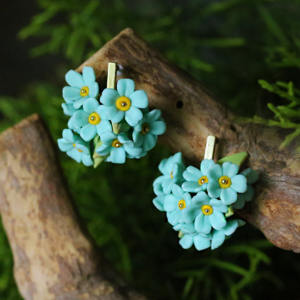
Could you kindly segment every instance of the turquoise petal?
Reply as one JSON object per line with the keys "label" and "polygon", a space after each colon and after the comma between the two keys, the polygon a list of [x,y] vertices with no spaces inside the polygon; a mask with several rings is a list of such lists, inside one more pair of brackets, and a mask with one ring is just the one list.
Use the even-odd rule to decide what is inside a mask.
{"label": "turquoise petal", "polygon": [[66,86],[66,87],[63,88],[63,98],[67,100],[76,100],[81,98],[80,91],[80,89],[78,88]]}
{"label": "turquoise petal", "polygon": [[219,179],[222,175],[222,167],[220,165],[216,164],[214,165],[208,170],[207,174],[209,181],[218,181]]}
{"label": "turquoise petal", "polygon": [[209,159],[205,159],[201,162],[200,167],[202,174],[202,176],[207,175],[208,171],[215,163],[212,159],[208,160]]}
{"label": "turquoise petal", "polygon": [[172,157],[169,157],[165,165],[165,172],[166,172],[170,175],[173,170],[173,168],[174,156],[170,156]]}
{"label": "turquoise petal", "polygon": [[82,110],[79,110],[75,112],[72,118],[73,118],[73,120],[74,124],[80,127],[82,127],[89,123],[88,121],[89,115],[89,114]]}
{"label": "turquoise petal", "polygon": [[216,211],[215,209],[212,214],[208,216],[211,224],[214,229],[219,230],[225,226],[226,224],[226,220],[223,213]]}
{"label": "turquoise petal", "polygon": [[217,212],[227,213],[228,209],[228,207],[222,203],[222,201],[215,199],[211,199],[209,203],[209,205],[211,205],[212,206],[214,210],[219,211]]}
{"label": "turquoise petal", "polygon": [[102,145],[98,148],[95,150],[99,155],[104,156],[105,156],[110,153],[110,151],[112,147],[111,145],[106,145],[104,144]]}
{"label": "turquoise petal", "polygon": [[102,142],[103,143],[107,145],[111,145],[111,143],[118,137],[113,133],[110,132],[106,132],[102,134],[100,138]]}
{"label": "turquoise petal", "polygon": [[77,72],[73,70],[69,70],[65,76],[66,81],[70,86],[75,87],[81,89],[84,85],[84,83],[82,75]]}
{"label": "turquoise petal", "polygon": [[69,129],[71,129],[75,132],[79,134],[80,134],[80,132],[81,128],[78,126],[74,124],[74,117],[71,117],[68,122],[67,124]]}
{"label": "turquoise petal", "polygon": [[242,209],[245,205],[246,200],[245,198],[245,194],[239,194],[237,200],[233,205],[233,208],[236,209]]}
{"label": "turquoise petal", "polygon": [[240,193],[242,193],[246,192],[247,188],[247,180],[245,176],[241,175],[237,175],[232,178],[231,179],[231,185],[230,187],[236,191]]}
{"label": "turquoise petal", "polygon": [[134,147],[133,146],[133,143],[132,142],[128,137],[126,134],[127,133],[121,133],[119,134],[118,135],[118,140],[123,144],[127,143],[130,144],[132,144],[128,146]]}
{"label": "turquoise petal", "polygon": [[90,155],[83,154],[82,157],[82,163],[86,166],[91,166],[95,163],[92,162],[94,161],[92,160]]}
{"label": "turquoise petal", "polygon": [[142,90],[138,90],[134,92],[129,97],[132,102],[132,105],[138,108],[144,108],[148,107],[148,100],[146,92]]}
{"label": "turquoise petal", "polygon": [[114,106],[110,106],[112,107],[107,107],[106,112],[106,116],[108,120],[112,120],[110,119],[114,118],[114,116],[118,114],[119,110]]}
{"label": "turquoise petal", "polygon": [[103,120],[108,120],[106,115],[107,107],[103,105],[99,105],[96,110],[96,111],[100,117],[102,121]]}
{"label": "turquoise petal", "polygon": [[77,143],[75,142],[79,139],[75,137],[73,133],[70,129],[64,129],[62,133],[63,138],[67,141],[73,144],[73,143]]}
{"label": "turquoise petal", "polygon": [[163,175],[158,177],[154,180],[153,185],[153,186],[158,185],[160,185],[168,178],[170,177],[163,176]]}
{"label": "turquoise petal", "polygon": [[202,237],[201,235],[198,235],[194,236],[194,242],[195,248],[199,251],[204,250],[210,247],[211,245],[211,240],[207,238]]}
{"label": "turquoise petal", "polygon": [[176,153],[173,157],[173,161],[174,163],[183,164],[182,159],[182,154],[183,153],[180,152]]}
{"label": "turquoise petal", "polygon": [[120,79],[117,83],[117,90],[120,95],[121,96],[125,96],[129,98],[130,98],[131,94],[134,92],[135,88],[135,84],[133,80],[129,79]]}
{"label": "turquoise petal", "polygon": [[90,154],[90,149],[89,151],[88,145],[87,143],[81,140],[78,140],[76,143],[75,147],[80,150],[85,154],[87,155]]}
{"label": "turquoise petal", "polygon": [[74,108],[79,109],[89,97],[90,96],[86,96],[86,97],[81,98],[77,100],[75,100],[73,104]]}
{"label": "turquoise petal", "polygon": [[129,110],[125,112],[125,119],[129,125],[133,127],[137,125],[139,121],[143,118],[143,114],[140,109],[137,108],[133,106],[131,106]]}
{"label": "turquoise petal", "polygon": [[115,106],[116,101],[120,96],[118,92],[114,89],[107,88],[105,89],[104,89],[100,98],[100,102],[104,104],[106,106]]}
{"label": "turquoise petal", "polygon": [[95,82],[89,86],[89,96],[94,98],[98,96],[99,92],[99,86],[97,82]]}
{"label": "turquoise petal", "polygon": [[111,160],[114,163],[121,164],[125,163],[126,159],[126,155],[125,151],[123,147],[119,148],[116,148],[112,147],[111,150],[110,154]]}
{"label": "turquoise petal", "polygon": [[169,194],[169,195],[166,196],[164,202],[164,210],[168,212],[174,211],[174,210],[178,208],[178,198],[177,200],[175,196]]}
{"label": "turquoise petal", "polygon": [[87,124],[81,129],[80,134],[80,135],[84,141],[88,142],[92,140],[96,135],[97,131],[95,126],[91,124]]}
{"label": "turquoise petal", "polygon": [[193,244],[194,238],[192,235],[188,235],[186,234],[180,239],[179,243],[183,249],[187,249],[191,248]]}
{"label": "turquoise petal", "polygon": [[195,228],[193,223],[188,224],[180,223],[173,227],[174,230],[177,231],[182,231],[182,233],[187,234],[192,234],[196,233]]}
{"label": "turquoise petal", "polygon": [[138,132],[141,132],[142,130],[143,124],[146,123],[145,118],[142,118],[136,126],[134,126],[134,130]]}
{"label": "turquoise petal", "polygon": [[67,155],[79,163],[81,162],[81,159],[82,155],[77,149],[73,148],[73,149],[67,152]]}
{"label": "turquoise petal", "polygon": [[191,200],[191,195],[189,193],[185,192],[183,195],[183,198],[186,202],[187,207],[189,204],[190,206]]}
{"label": "turquoise petal", "polygon": [[195,219],[196,217],[201,211],[200,207],[197,205],[193,205],[193,204],[187,207],[182,211],[182,215],[185,223],[192,223]]}
{"label": "turquoise petal", "polygon": [[142,146],[144,139],[143,135],[139,132],[134,130],[133,133],[133,140],[136,146],[140,147],[141,146]]}
{"label": "turquoise petal", "polygon": [[227,236],[229,236],[233,234],[238,227],[238,222],[235,220],[230,220],[227,224],[223,229],[224,234]]}
{"label": "turquoise petal", "polygon": [[164,211],[164,200],[165,196],[163,195],[161,195],[159,196],[154,199],[153,198],[153,203],[156,208],[161,211]]}
{"label": "turquoise petal", "polygon": [[220,231],[214,230],[212,238],[211,247],[212,251],[213,250],[219,247],[224,243],[225,239],[225,235],[221,229]]}
{"label": "turquoise petal", "polygon": [[198,182],[192,181],[188,182],[184,182],[182,185],[183,190],[187,192],[196,193],[200,192],[201,190],[202,192],[202,186],[199,185]]}
{"label": "turquoise petal", "polygon": [[208,193],[211,198],[216,198],[220,197],[221,191],[222,190],[218,182],[214,181],[209,181],[207,188]]}
{"label": "turquoise petal", "polygon": [[169,174],[165,169],[166,163],[167,165],[168,159],[166,158],[162,160],[159,165],[158,168],[161,173],[165,175],[168,174]]}
{"label": "turquoise petal", "polygon": [[62,106],[64,114],[68,116],[72,116],[76,111],[76,109],[74,108],[72,103],[64,103],[60,106]]}
{"label": "turquoise petal", "polygon": [[164,134],[166,130],[166,126],[165,122],[161,121],[156,121],[154,122],[149,124],[150,129],[150,133],[152,133],[154,135],[160,135]]}
{"label": "turquoise petal", "polygon": [[172,192],[175,197],[180,200],[183,199],[184,193],[181,187],[180,187],[176,184],[174,184],[172,188]]}
{"label": "turquoise petal", "polygon": [[242,172],[241,171],[241,175],[243,175],[247,178],[247,182],[248,184],[252,184],[256,182],[257,181],[259,176],[257,171],[255,171],[250,168],[247,169]]}
{"label": "turquoise petal", "polygon": [[143,150],[145,151],[149,151],[155,147],[156,143],[156,139],[151,133],[147,133],[144,137],[143,139],[144,141],[143,146]]}
{"label": "turquoise petal", "polygon": [[247,187],[247,191],[242,195],[245,195],[245,201],[247,201],[247,202],[251,200],[253,198],[254,194],[254,188],[250,185],[248,183]]}
{"label": "turquoise petal", "polygon": [[90,98],[86,100],[83,105],[83,110],[88,113],[90,114],[96,112],[96,111],[99,106],[99,102],[94,98]]}
{"label": "turquoise petal", "polygon": [[178,210],[174,210],[170,212],[167,212],[167,218],[169,223],[174,226],[178,224],[181,220],[181,215]]}
{"label": "turquoise petal", "polygon": [[205,192],[201,191],[198,194],[193,197],[192,202],[194,204],[201,205],[208,204],[208,203],[210,199],[209,197]]}
{"label": "turquoise petal", "polygon": [[140,155],[142,151],[142,148],[138,147],[130,147],[126,144],[123,145],[125,146],[123,146],[126,152],[130,155],[134,157],[136,157]]}
{"label": "turquoise petal", "polygon": [[157,109],[155,109],[145,115],[145,121],[149,123],[152,123],[160,118],[161,114],[161,111]]}
{"label": "turquoise petal", "polygon": [[238,174],[239,167],[238,166],[238,165],[228,162],[224,162],[222,166],[223,170],[223,175],[225,176],[229,176],[227,177],[231,178]]}
{"label": "turquoise petal", "polygon": [[94,71],[92,67],[85,66],[84,68],[83,66],[82,76],[83,74],[83,79],[86,85],[90,85],[96,81],[96,77]]}
{"label": "turquoise petal", "polygon": [[100,123],[95,126],[97,131],[97,133],[99,136],[104,133],[107,132],[112,132],[112,127],[111,123],[107,120],[102,120]]}
{"label": "turquoise petal", "polygon": [[59,149],[63,152],[66,152],[71,150],[72,148],[73,150],[73,144],[69,142],[62,138],[63,139],[59,139],[57,140]]}
{"label": "turquoise petal", "polygon": [[177,163],[173,163],[172,170],[172,176],[174,179],[178,177],[179,176],[180,178],[179,167]]}
{"label": "turquoise petal", "polygon": [[197,181],[198,183],[199,178],[203,177],[202,176],[201,171],[196,168],[192,166],[188,166],[190,167],[187,167],[186,171],[183,172],[183,176],[185,180],[190,181]]}
{"label": "turquoise petal", "polygon": [[222,188],[220,198],[224,205],[230,205],[237,201],[237,192],[230,187],[229,188],[223,189]]}
{"label": "turquoise petal", "polygon": [[163,191],[165,194],[169,194],[171,192],[173,184],[174,184],[174,180],[170,178],[168,179],[167,180],[163,182],[162,187],[163,187]]}
{"label": "turquoise petal", "polygon": [[209,218],[208,217],[210,216],[204,215],[201,211],[197,217],[196,216],[195,223],[195,228],[197,232],[204,233],[206,234],[211,233],[210,232],[212,228]]}
{"label": "turquoise petal", "polygon": [[113,124],[114,123],[118,123],[122,121],[124,119],[125,113],[124,111],[118,111],[111,120]]}

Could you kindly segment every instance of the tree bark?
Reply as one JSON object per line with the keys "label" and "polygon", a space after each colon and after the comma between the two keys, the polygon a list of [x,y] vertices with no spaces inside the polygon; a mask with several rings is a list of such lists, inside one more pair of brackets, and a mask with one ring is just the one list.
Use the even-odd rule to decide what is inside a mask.
{"label": "tree bark", "polygon": [[[76,70],[81,71],[84,65],[94,67],[99,84],[104,88],[106,84],[107,62],[115,62],[119,65],[118,78],[132,78],[136,84],[136,88],[145,90],[148,95],[150,107],[160,109],[167,124],[167,132],[159,140],[176,152],[181,151],[188,162],[198,165],[203,158],[207,135],[215,135],[218,139],[218,158],[247,150],[250,156],[247,164],[260,173],[259,181],[255,187],[256,192],[254,200],[238,213],[261,230],[270,241],[281,248],[300,252],[300,208],[299,204],[300,178],[300,154],[296,151],[298,139],[281,151],[278,147],[289,132],[278,128],[255,124],[238,124],[233,121],[234,117],[228,110],[214,100],[199,82],[170,62],[129,29],[125,29]],[[105,260],[81,225],[60,170],[51,139],[40,118],[34,115],[0,135],[0,207],[3,223],[6,230],[15,260],[15,276],[20,292],[26,300],[75,300],[80,299],[135,300],[144,298],[126,286],[113,269]]]}
{"label": "tree bark", "polygon": [[14,127],[0,134],[0,208],[3,222],[14,257],[14,274],[21,295],[27,300],[97,300],[101,299],[110,300],[143,300],[144,298],[126,286],[112,266],[108,264],[99,252],[81,224],[75,209],[66,184],[62,177],[52,140],[40,117],[33,115]]}

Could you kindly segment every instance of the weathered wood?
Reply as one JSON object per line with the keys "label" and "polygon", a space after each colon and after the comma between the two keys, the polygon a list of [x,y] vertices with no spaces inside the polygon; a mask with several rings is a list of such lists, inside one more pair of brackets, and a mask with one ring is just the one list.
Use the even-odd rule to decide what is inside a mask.
{"label": "weathered wood", "polygon": [[137,89],[142,89],[147,92],[151,108],[161,109],[167,124],[167,132],[160,140],[168,146],[175,152],[181,151],[188,160],[198,165],[204,154],[205,143],[207,135],[216,135],[219,139],[219,157],[243,151],[248,151],[250,155],[248,165],[260,172],[260,179],[256,186],[256,194],[254,200],[246,208],[239,212],[245,219],[259,228],[272,243],[281,248],[300,252],[300,154],[296,150],[296,141],[283,150],[279,150],[279,146],[289,132],[275,127],[270,128],[263,125],[251,124],[234,124],[232,115],[221,105],[212,98],[199,82],[170,62],[129,29],[125,29],[77,69],[81,71],[83,66],[91,66],[96,70],[97,78],[104,88],[108,62],[116,62],[120,65],[119,77],[131,78],[135,81]]}
{"label": "weathered wood", "polygon": [[75,210],[66,184],[62,178],[53,143],[42,121],[37,115],[33,115],[14,127],[7,130],[0,135],[0,207],[3,223],[14,255],[14,274],[21,295],[27,300],[97,300],[101,299],[110,300],[140,300],[144,298],[128,288],[99,252],[80,224],[78,216]]}

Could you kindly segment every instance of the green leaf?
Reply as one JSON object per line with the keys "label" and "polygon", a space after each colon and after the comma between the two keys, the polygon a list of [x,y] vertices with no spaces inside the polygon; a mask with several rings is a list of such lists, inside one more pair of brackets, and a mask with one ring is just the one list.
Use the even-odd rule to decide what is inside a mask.
{"label": "green leaf", "polygon": [[221,165],[225,162],[227,162],[228,161],[237,165],[240,167],[244,162],[247,158],[248,157],[248,153],[246,152],[242,152],[240,153],[234,154],[223,158],[218,161],[217,163]]}

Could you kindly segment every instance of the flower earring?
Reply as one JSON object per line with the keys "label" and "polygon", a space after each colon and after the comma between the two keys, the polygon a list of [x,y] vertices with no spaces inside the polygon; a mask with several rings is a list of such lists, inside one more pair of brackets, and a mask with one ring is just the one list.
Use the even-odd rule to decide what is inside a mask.
{"label": "flower earring", "polygon": [[248,153],[244,152],[229,156],[222,159],[215,163],[213,159],[215,141],[215,137],[208,136],[204,159],[201,163],[199,169],[192,166],[186,168],[182,160],[181,152],[176,154],[167,159],[162,160],[159,166],[159,170],[163,175],[157,178],[153,183],[154,191],[157,197],[152,202],[158,210],[166,212],[168,222],[172,225],[174,230],[179,231],[180,245],[186,250],[194,245],[197,250],[203,250],[208,248],[215,249],[219,247],[224,243],[225,239],[231,237],[237,228],[245,224],[245,221],[233,219],[234,209],[240,209],[244,207],[245,203],[251,200],[254,194],[254,189],[251,185],[258,180],[258,173],[249,168],[238,174],[240,167],[247,157]]}
{"label": "flower earring", "polygon": [[103,90],[99,99],[99,88],[93,68],[87,66],[83,68],[82,74],[72,70],[66,74],[66,80],[69,85],[63,88],[63,97],[66,103],[61,104],[65,115],[70,116],[68,123],[68,129],[63,130],[63,138],[58,140],[58,145],[61,151],[65,152],[78,163],[82,162],[84,165],[97,167],[103,161],[121,164],[126,162],[126,158],[133,159],[138,159],[144,156],[155,146],[158,136],[164,133],[166,129],[166,125],[161,116],[161,111],[156,109],[151,111],[148,108],[148,98],[146,92],[142,90],[135,90],[135,84],[133,80],[129,79],[120,79],[117,83],[117,89],[115,89],[116,75],[116,63],[108,63],[107,88]]}

